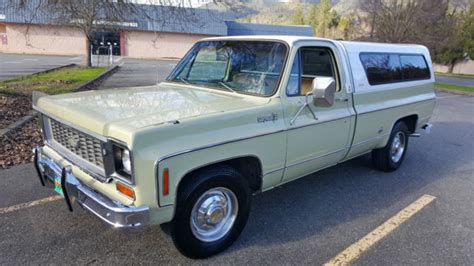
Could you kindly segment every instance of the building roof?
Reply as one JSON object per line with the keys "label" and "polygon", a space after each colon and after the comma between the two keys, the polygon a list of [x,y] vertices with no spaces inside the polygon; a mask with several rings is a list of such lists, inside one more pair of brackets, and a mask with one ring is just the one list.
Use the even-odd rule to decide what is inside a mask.
{"label": "building roof", "polygon": [[[118,22],[107,21],[106,16],[96,23],[106,25],[112,24],[123,29],[163,32],[171,32],[210,35],[216,36],[237,35],[289,35],[312,36],[313,32],[311,26],[292,26],[244,23],[234,22],[235,15],[230,12],[218,11],[218,10],[202,8],[179,8],[172,6],[142,5],[135,4],[147,14],[148,18],[134,14],[129,15],[127,20]],[[36,8],[45,0],[27,0],[23,8],[16,8],[12,3],[20,0],[0,0],[0,22],[39,24],[53,25],[58,23],[54,13]]]}
{"label": "building roof", "polygon": [[[235,19],[231,13],[208,9],[198,8],[178,8],[173,6],[141,5],[136,5],[146,13],[148,18],[134,14],[129,15],[127,21],[113,22],[109,21],[105,18],[98,23],[111,23],[122,28],[149,31],[172,32],[213,35],[227,35],[227,27],[224,21]],[[25,6],[21,8],[17,8],[10,0],[0,0],[0,22],[20,23],[41,24],[58,24],[54,14],[37,8],[43,0],[33,0],[25,1]]]}
{"label": "building roof", "polygon": [[286,35],[309,36],[313,36],[313,30],[311,26],[300,26],[278,25],[263,24],[247,23],[240,23],[232,21],[226,21],[228,35],[232,36],[245,35]]}

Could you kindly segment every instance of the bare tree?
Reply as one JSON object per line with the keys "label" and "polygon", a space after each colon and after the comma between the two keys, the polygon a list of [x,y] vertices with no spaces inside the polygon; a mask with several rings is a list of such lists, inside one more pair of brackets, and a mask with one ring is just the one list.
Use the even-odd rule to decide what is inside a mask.
{"label": "bare tree", "polygon": [[448,46],[457,33],[456,25],[457,17],[455,16],[456,10],[451,7],[449,0],[362,0],[360,8],[367,14],[366,19],[366,24],[370,27],[368,36],[362,39],[385,42],[398,43],[419,43],[427,46],[433,54],[437,54],[444,47]]}
{"label": "bare tree", "polygon": [[[79,29],[86,38],[87,66],[91,66],[91,58],[92,56],[90,47],[94,37],[94,32],[105,30],[111,31],[130,27],[136,20],[144,20],[153,25],[153,28],[158,30],[168,23],[173,24],[173,26],[182,29],[193,24],[193,26],[201,22],[196,15],[193,6],[193,1],[189,0],[74,0],[12,0],[10,3],[11,7],[28,14],[27,25],[33,24],[39,16],[45,16],[53,25],[72,27]],[[222,0],[209,0],[203,7],[209,10],[212,8],[231,9],[238,9],[242,3],[241,1]],[[213,17],[216,13],[209,12],[208,16]]]}

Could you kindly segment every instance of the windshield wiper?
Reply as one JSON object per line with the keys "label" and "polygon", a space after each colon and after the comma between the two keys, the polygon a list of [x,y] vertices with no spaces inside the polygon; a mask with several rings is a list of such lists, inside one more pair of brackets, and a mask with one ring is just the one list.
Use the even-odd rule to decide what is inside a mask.
{"label": "windshield wiper", "polygon": [[179,80],[187,85],[191,85],[190,84],[187,80],[182,77],[177,77]]}
{"label": "windshield wiper", "polygon": [[228,90],[234,93],[236,93],[236,91],[226,84],[224,82],[220,81],[218,83]]}

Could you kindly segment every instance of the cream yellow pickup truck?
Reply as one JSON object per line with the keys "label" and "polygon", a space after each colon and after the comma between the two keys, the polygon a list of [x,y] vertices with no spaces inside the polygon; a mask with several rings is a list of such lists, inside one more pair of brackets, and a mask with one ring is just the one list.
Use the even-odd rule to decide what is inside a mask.
{"label": "cream yellow pickup truck", "polygon": [[84,92],[51,96],[34,95],[33,106],[40,114],[44,145],[35,149],[35,164],[42,184],[51,187],[64,197],[67,206],[72,212],[78,205],[114,227],[133,227],[171,222],[173,241],[184,255],[194,258],[203,258],[221,251],[232,244],[245,226],[250,210],[252,194],[268,190],[285,183],[364,154],[371,153],[375,168],[385,171],[393,171],[400,167],[405,157],[410,138],[430,129],[429,120],[435,106],[434,77],[429,51],[423,46],[349,42],[305,37],[269,36],[205,38],[195,44],[170,74],[166,81],[155,86]]}

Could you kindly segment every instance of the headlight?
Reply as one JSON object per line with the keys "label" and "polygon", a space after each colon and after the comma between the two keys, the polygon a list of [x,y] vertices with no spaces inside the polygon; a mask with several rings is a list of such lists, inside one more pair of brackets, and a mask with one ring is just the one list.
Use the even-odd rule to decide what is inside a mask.
{"label": "headlight", "polygon": [[114,144],[113,147],[114,160],[115,172],[121,176],[127,178],[127,179],[131,179],[132,173],[132,162],[131,155],[130,151],[126,148],[125,147]]}
{"label": "headlight", "polygon": [[125,149],[122,149],[121,162],[122,160],[123,169],[126,173],[130,175],[131,173],[131,163],[130,154],[129,150]]}

